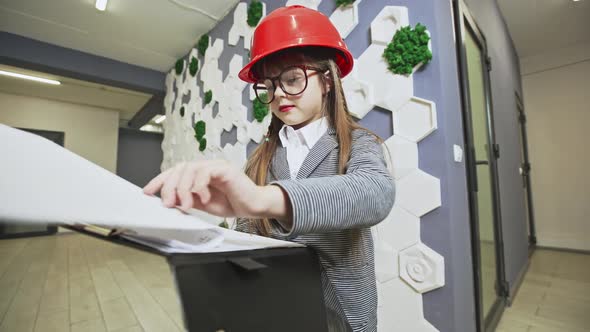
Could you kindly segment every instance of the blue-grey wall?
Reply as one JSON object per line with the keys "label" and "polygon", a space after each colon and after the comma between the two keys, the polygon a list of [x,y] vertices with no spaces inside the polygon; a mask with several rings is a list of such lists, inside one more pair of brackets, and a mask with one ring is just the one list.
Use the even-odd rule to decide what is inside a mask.
{"label": "blue-grey wall", "polygon": [[117,175],[134,184],[140,187],[144,187],[147,183],[161,172],[160,167],[162,163],[163,153],[161,146],[163,138],[163,134],[147,132],[133,129],[121,128],[119,130],[117,154]]}
{"label": "blue-grey wall", "polygon": [[465,0],[466,5],[486,39],[489,54],[492,64],[492,69],[490,73],[493,112],[496,140],[500,147],[500,156],[498,164],[503,243],[506,274],[506,279],[512,289],[520,274],[526,267],[528,259],[528,242],[527,235],[525,195],[519,170],[521,159],[520,135],[516,104],[516,93],[522,98],[522,86],[518,56],[502,15],[495,0]]}
{"label": "blue-grey wall", "polygon": [[[407,6],[412,26],[419,22],[427,26],[431,34],[434,57],[432,62],[414,75],[414,94],[419,97],[434,101],[436,105],[438,129],[419,143],[420,168],[441,180],[442,206],[421,218],[421,238],[424,243],[442,255],[445,260],[445,286],[423,295],[424,317],[442,332],[475,331],[474,289],[469,226],[465,164],[453,162],[453,144],[463,146],[463,135],[457,63],[452,16],[451,0],[365,0],[359,4],[359,23],[345,41],[356,59],[370,44],[370,23],[385,5]],[[391,112],[376,108],[359,122],[385,139],[393,134]],[[247,52],[243,47],[243,40],[241,39],[236,47],[225,44],[219,62],[224,79],[227,75],[229,62],[233,54],[240,54],[247,60]],[[233,11],[208,33],[213,38],[227,39],[227,34],[233,22]],[[335,0],[323,0],[318,9],[329,16],[335,8]],[[285,4],[286,0],[266,0],[267,13]],[[222,143],[235,143],[235,134],[222,134]],[[244,105],[249,105],[247,88],[243,95]],[[256,146],[251,144],[250,149]]]}

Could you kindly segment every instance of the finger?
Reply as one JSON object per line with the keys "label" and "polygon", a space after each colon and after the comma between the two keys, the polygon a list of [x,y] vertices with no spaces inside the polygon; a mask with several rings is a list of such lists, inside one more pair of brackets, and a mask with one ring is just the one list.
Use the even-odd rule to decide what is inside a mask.
{"label": "finger", "polygon": [[218,160],[214,161],[211,161],[203,164],[203,167],[200,168],[196,174],[191,191],[199,196],[199,198],[202,204],[206,204],[210,201],[211,197],[210,185],[211,181],[211,174],[214,170],[223,169],[225,162],[223,161]]}
{"label": "finger", "polygon": [[209,188],[211,168],[215,166],[208,165],[198,170],[194,178],[191,189],[191,192],[197,194],[200,200],[200,203],[204,205],[208,203],[211,197],[211,194]]}
{"label": "finger", "polygon": [[161,190],[161,196],[163,203],[166,207],[172,207],[176,205],[176,190],[179,180],[183,173],[185,166],[184,162],[174,167],[173,169],[164,183]]}
{"label": "finger", "polygon": [[176,193],[179,199],[180,207],[183,211],[188,211],[193,205],[193,196],[191,192],[191,189],[193,185],[195,176],[199,171],[200,167],[199,168],[200,164],[190,164],[185,167],[183,174],[180,179],[176,189]]}
{"label": "finger", "polygon": [[168,177],[172,169],[168,169],[157,176],[148,182],[148,184],[144,186],[143,191],[145,194],[149,195],[153,195],[159,191]]}

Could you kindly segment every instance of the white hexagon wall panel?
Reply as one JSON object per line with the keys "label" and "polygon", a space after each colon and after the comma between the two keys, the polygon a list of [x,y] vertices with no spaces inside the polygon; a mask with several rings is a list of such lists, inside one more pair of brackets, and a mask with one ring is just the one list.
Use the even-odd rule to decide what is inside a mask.
{"label": "white hexagon wall panel", "polygon": [[399,276],[398,263],[398,256],[397,252],[388,243],[384,241],[380,241],[380,239],[377,235],[377,241],[375,241],[375,255],[376,277],[378,282],[383,283],[398,277]]}
{"label": "white hexagon wall panel", "polygon": [[417,143],[408,140],[396,134],[395,134],[384,142],[384,154],[390,170],[395,179],[400,179],[418,168],[418,148]]}
{"label": "white hexagon wall panel", "polygon": [[377,234],[380,241],[389,244],[387,245],[397,252],[410,246],[420,241],[420,220],[418,216],[413,215],[402,208],[397,204],[395,204],[390,213],[383,221],[376,226]]}
{"label": "white hexagon wall panel", "polygon": [[413,97],[401,107],[399,111],[394,113],[393,116],[394,128],[397,128],[396,134],[406,138],[414,142],[418,142],[431,133],[437,128],[436,111],[434,103],[430,101],[421,98]]}
{"label": "white hexagon wall panel", "polygon": [[361,119],[375,107],[375,100],[373,94],[373,89],[372,85],[361,79],[357,78],[354,73],[357,67],[353,67],[353,72],[342,80],[342,86],[345,94],[348,107],[351,114],[357,118]]}
{"label": "white hexagon wall panel", "polygon": [[444,285],[444,269],[441,268],[444,266],[444,258],[440,255],[422,243],[419,243],[400,252],[399,257],[399,265],[400,277],[413,288],[418,292],[423,293],[440,287]]}
{"label": "white hexagon wall panel", "polygon": [[396,191],[397,195],[395,204],[403,208],[415,216],[421,216],[433,210],[441,205],[440,188],[440,180],[420,170],[416,170],[396,182]]}
{"label": "white hexagon wall panel", "polygon": [[372,44],[378,44],[386,47],[388,43],[390,43],[396,31],[401,27],[409,25],[408,11],[406,7],[392,6],[385,6],[377,16],[371,23],[371,36]]}
{"label": "white hexagon wall panel", "polygon": [[423,319],[422,306],[422,296],[398,277],[385,283],[378,283],[378,331],[395,331],[414,332],[415,330],[411,329],[416,323]]}
{"label": "white hexagon wall panel", "polygon": [[377,44],[371,44],[363,53],[356,62],[355,66],[357,67],[353,74],[356,79],[370,80],[373,88],[373,92],[374,100],[376,105],[388,110],[393,111],[397,110],[413,97],[413,76],[394,75],[387,69],[387,65],[382,56],[385,46]]}
{"label": "white hexagon wall panel", "polygon": [[[386,219],[372,229],[374,239],[376,272],[379,301],[379,331],[398,331],[429,332],[437,330],[423,318],[422,293],[444,286],[444,258],[420,242],[420,217],[441,205],[439,180],[419,169],[419,142],[437,129],[436,108],[433,102],[414,96],[413,76],[395,75],[388,71],[386,63],[382,56],[384,49],[399,28],[410,24],[406,7],[386,6],[371,21],[370,44],[356,60],[353,72],[343,80],[343,87],[351,113],[360,120],[377,106],[392,113],[393,136],[385,138],[384,147],[391,155],[385,154],[389,168],[396,184],[396,202]],[[248,119],[248,112],[255,97],[250,86],[236,76],[247,60],[243,54],[249,48],[253,29],[246,24],[247,3],[241,1],[233,11],[233,24],[227,32],[227,40],[212,38],[204,57],[198,57],[196,49],[191,50],[187,59],[184,72],[178,76],[172,69],[166,78],[165,113],[168,119],[164,122],[165,132],[162,147],[164,154],[162,170],[169,168],[180,161],[202,159],[225,158],[240,168],[245,165],[249,141],[262,142],[271,120],[271,115],[266,116],[262,122]],[[352,5],[338,8],[328,15],[344,38],[356,28],[360,16],[359,7],[360,0]],[[198,143],[194,137],[194,123],[200,120],[206,121],[207,150],[198,152]],[[317,9],[322,0],[288,0],[287,5],[298,4]],[[192,55],[199,60],[198,77],[189,76],[187,67]],[[219,61],[221,53],[233,52],[228,58],[229,72],[223,77]],[[235,130],[237,142],[221,146],[221,134]],[[213,90],[213,101],[204,107],[202,97],[206,90]],[[240,37],[244,37],[244,47],[240,54],[228,45],[237,45]],[[180,108],[185,105],[185,117],[180,116]],[[244,92],[249,100],[243,101]],[[219,111],[213,116],[214,107]],[[189,95],[189,102],[184,96]]]}
{"label": "white hexagon wall panel", "polygon": [[350,33],[358,24],[359,19],[358,14],[358,4],[363,0],[355,0],[352,4],[344,6],[337,7],[335,11],[331,14],[330,19],[331,21],[337,29],[343,39],[347,37]]}
{"label": "white hexagon wall panel", "polygon": [[[246,49],[250,49],[252,36],[255,29],[254,27],[250,27],[247,23],[247,15],[248,5],[244,2],[240,2],[236,7],[233,14],[233,24],[228,33],[228,44],[233,46],[237,45],[239,38],[242,37],[244,38],[244,46]],[[266,4],[262,1],[263,7],[263,18],[266,14]]]}

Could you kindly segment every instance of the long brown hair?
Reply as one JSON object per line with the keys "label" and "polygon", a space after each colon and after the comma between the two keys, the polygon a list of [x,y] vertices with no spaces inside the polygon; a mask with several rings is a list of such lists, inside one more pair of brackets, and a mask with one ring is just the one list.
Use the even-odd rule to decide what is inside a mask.
{"label": "long brown hair", "polygon": [[[327,117],[329,125],[335,129],[339,150],[338,174],[344,174],[350,157],[352,142],[352,131],[358,129],[363,129],[374,135],[379,142],[382,142],[379,137],[356,123],[349,111],[340,79],[340,71],[334,60],[334,52],[327,49],[311,47],[290,49],[270,55],[256,64],[255,69],[257,76],[262,77],[265,68],[279,64],[284,57],[294,55],[302,58],[304,63],[319,68],[328,75],[318,75],[322,87],[327,85],[331,87],[324,97],[322,104],[323,115]],[[268,140],[256,148],[248,160],[244,172],[258,185],[265,185],[273,156],[279,143],[279,132],[283,125],[282,121],[273,114],[267,135]],[[247,220],[254,224],[257,233],[267,237],[270,233],[271,227],[268,219]]]}

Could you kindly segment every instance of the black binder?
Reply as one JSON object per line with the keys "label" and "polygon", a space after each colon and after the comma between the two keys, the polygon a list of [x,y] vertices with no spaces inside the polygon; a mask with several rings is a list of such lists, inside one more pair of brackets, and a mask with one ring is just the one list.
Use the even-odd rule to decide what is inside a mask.
{"label": "black binder", "polygon": [[320,268],[317,256],[310,248],[275,248],[215,253],[164,253],[151,248],[125,239],[116,235],[103,236],[79,228],[63,226],[72,230],[98,238],[166,257],[174,276],[183,311],[185,327],[190,332],[262,332],[269,331],[292,332],[304,332],[327,331],[326,315],[320,277]]}

